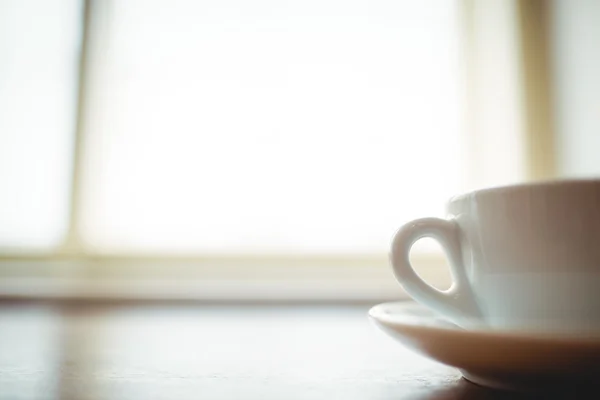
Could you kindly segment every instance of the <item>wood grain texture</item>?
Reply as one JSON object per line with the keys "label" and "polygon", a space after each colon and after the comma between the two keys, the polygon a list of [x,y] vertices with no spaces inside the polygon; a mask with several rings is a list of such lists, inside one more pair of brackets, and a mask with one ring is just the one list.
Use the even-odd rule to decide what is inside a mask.
{"label": "wood grain texture", "polygon": [[[376,329],[366,318],[367,305],[342,306],[326,305],[298,306],[172,305],[98,305],[31,303],[0,304],[0,399],[349,399],[500,399],[529,398],[525,395],[487,390],[464,381],[457,371],[416,355],[394,342]],[[552,392],[552,398],[574,398],[583,388],[565,388],[564,392]]]}

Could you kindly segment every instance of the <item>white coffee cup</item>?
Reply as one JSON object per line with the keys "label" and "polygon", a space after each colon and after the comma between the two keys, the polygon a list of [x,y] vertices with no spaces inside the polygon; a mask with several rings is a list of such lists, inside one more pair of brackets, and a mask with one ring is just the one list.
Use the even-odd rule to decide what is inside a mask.
{"label": "white coffee cup", "polygon": [[[390,256],[395,276],[407,293],[417,301],[438,312],[464,328],[529,329],[551,332],[557,331],[582,332],[600,331],[600,180],[564,180],[484,189],[451,198],[447,204],[447,219],[429,218],[415,220],[402,226],[394,237]],[[437,290],[422,280],[411,266],[409,254],[412,245],[422,237],[431,237],[440,243],[449,261],[453,280],[451,288],[446,291]]]}

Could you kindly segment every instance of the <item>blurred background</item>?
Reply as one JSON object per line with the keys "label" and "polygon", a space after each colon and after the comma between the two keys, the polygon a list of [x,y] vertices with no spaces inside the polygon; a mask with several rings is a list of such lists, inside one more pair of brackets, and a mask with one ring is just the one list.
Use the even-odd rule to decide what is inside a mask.
{"label": "blurred background", "polygon": [[[595,176],[600,170],[600,65],[600,2],[589,0],[438,0],[414,1],[370,0],[219,0],[0,0],[0,297],[179,298],[246,301],[327,300],[340,301],[396,299],[405,296],[388,267],[387,251],[392,235],[401,224],[420,216],[444,216],[444,203],[451,195],[476,188],[546,179]],[[448,287],[450,280],[443,256],[435,242],[422,240],[411,254],[421,273],[437,287]]]}

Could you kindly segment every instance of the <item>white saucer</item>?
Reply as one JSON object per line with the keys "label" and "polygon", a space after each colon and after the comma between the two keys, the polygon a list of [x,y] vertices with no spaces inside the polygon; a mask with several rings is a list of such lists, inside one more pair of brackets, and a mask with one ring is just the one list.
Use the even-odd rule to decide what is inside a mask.
{"label": "white saucer", "polygon": [[369,311],[369,315],[376,325],[393,338],[414,351],[447,365],[457,367],[467,380],[480,385],[498,389],[521,390],[535,390],[543,385],[546,389],[549,384],[580,383],[585,384],[600,379],[600,338],[584,338],[543,336],[521,332],[500,332],[487,330],[467,331],[447,321],[419,304],[409,301],[379,304]]}

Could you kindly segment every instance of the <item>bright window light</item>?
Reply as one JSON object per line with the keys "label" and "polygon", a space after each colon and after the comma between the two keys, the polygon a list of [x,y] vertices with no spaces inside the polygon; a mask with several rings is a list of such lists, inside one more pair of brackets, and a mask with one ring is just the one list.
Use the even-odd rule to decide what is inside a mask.
{"label": "bright window light", "polygon": [[85,244],[95,251],[112,253],[345,254],[386,252],[392,235],[399,225],[414,217],[443,215],[443,201],[459,188],[465,167],[461,154],[460,105],[456,3],[450,1],[342,0],[264,0],[174,1],[122,0],[98,12],[90,62],[81,224]]}
{"label": "bright window light", "polygon": [[67,225],[73,137],[75,122],[75,108],[77,73],[80,40],[81,6],[78,0],[2,0],[0,4],[0,189],[0,249],[15,251],[49,250],[61,243]]}

